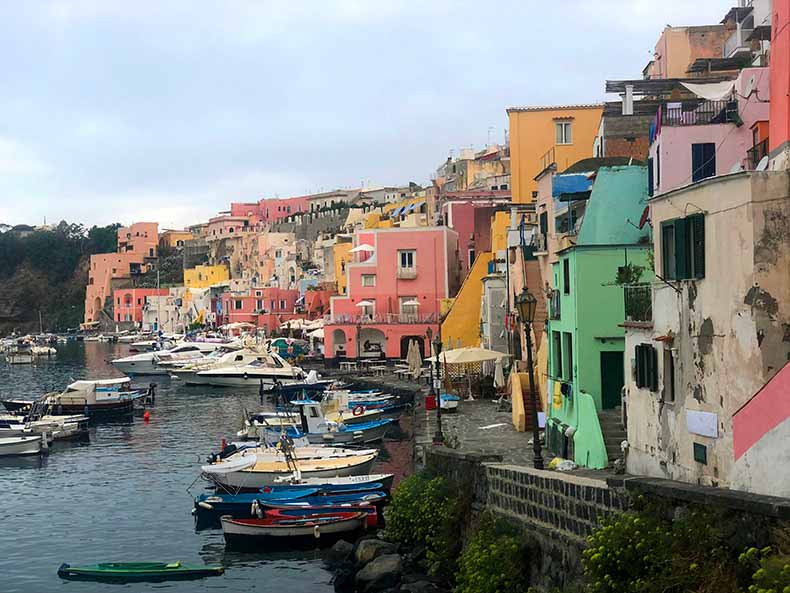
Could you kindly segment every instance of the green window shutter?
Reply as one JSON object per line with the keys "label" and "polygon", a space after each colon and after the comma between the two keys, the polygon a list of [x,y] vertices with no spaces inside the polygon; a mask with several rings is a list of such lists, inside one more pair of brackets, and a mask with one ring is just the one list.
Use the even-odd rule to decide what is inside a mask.
{"label": "green window shutter", "polygon": [[678,219],[674,221],[675,237],[676,279],[686,279],[690,277],[690,234],[689,230],[688,219]]}
{"label": "green window shutter", "polygon": [[703,214],[695,214],[688,219],[691,224],[693,242],[692,246],[693,258],[693,270],[695,278],[705,278],[705,219]]}
{"label": "green window shutter", "polygon": [[644,359],[644,345],[639,344],[635,348],[636,370],[636,384],[638,388],[642,388],[645,386]]}
{"label": "green window shutter", "polygon": [[675,279],[675,275],[671,270],[670,260],[672,255],[671,243],[674,243],[674,224],[671,222],[661,222],[661,233],[662,247],[661,251],[662,259],[662,273],[665,279],[670,280]]}
{"label": "green window shutter", "polygon": [[649,373],[650,389],[652,391],[658,391],[658,380],[657,357],[657,351],[655,347],[649,346],[650,374]]}

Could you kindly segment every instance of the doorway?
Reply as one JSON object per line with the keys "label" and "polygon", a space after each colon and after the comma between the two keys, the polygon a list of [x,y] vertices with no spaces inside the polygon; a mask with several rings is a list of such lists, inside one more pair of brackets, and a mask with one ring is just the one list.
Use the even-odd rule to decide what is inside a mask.
{"label": "doorway", "polygon": [[624,357],[623,352],[600,352],[601,391],[602,409],[611,409],[621,406],[621,390],[624,385],[624,369],[623,365]]}

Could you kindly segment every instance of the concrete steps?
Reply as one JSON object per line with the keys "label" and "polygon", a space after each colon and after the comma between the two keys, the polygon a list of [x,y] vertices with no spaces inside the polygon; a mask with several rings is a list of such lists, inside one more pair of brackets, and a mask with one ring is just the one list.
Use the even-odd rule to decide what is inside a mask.
{"label": "concrete steps", "polygon": [[621,420],[621,412],[620,407],[608,410],[598,412],[599,423],[603,434],[607,454],[610,464],[623,457],[623,453],[621,449],[621,442],[627,439],[627,434]]}

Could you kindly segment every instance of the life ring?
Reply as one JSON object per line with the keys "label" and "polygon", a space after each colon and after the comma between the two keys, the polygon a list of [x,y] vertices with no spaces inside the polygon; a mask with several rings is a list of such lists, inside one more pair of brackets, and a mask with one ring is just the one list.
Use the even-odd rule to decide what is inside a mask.
{"label": "life ring", "polygon": [[363,414],[365,412],[365,408],[361,405],[356,405],[352,410],[352,414],[355,416],[359,416]]}

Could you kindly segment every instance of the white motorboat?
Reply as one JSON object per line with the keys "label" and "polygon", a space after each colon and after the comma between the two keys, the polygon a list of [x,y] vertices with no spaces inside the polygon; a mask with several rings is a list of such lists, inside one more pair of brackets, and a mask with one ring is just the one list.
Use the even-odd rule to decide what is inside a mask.
{"label": "white motorboat", "polygon": [[102,415],[125,414],[131,413],[136,399],[143,396],[145,392],[131,389],[129,377],[120,379],[82,380],[73,382],[61,393],[49,393],[37,401],[32,401],[16,399],[0,400],[3,405],[10,413],[36,413],[39,409],[57,414],[86,414],[90,416]]}
{"label": "white motorboat", "polygon": [[57,351],[54,347],[46,346],[32,346],[30,351],[33,356],[44,357],[49,357],[57,355]]}
{"label": "white motorboat", "polygon": [[[360,455],[377,454],[378,449],[352,449],[337,447],[316,446],[307,444],[303,446],[296,446],[289,452],[290,456],[298,461],[356,457]],[[218,463],[241,457],[255,456],[258,461],[269,460],[286,460],[286,453],[283,449],[272,446],[265,446],[247,445],[243,443],[231,443],[232,446],[239,447],[236,451],[226,455],[223,459],[216,457]]]}
{"label": "white motorboat", "polygon": [[257,360],[265,360],[266,354],[260,351],[252,349],[233,350],[229,351],[223,348],[199,360],[187,363],[170,369],[171,376],[183,381],[186,385],[209,385],[209,378],[205,376],[198,376],[200,372],[214,369],[239,367],[247,365]]}
{"label": "white motorboat", "polygon": [[0,437],[0,456],[14,456],[38,454],[47,445],[42,435],[26,435],[22,436]]}
{"label": "white motorboat", "polygon": [[301,460],[296,463],[292,460],[275,459],[265,456],[260,457],[256,455],[240,456],[218,463],[201,466],[201,476],[221,486],[236,489],[242,488],[256,489],[275,484],[276,479],[285,480],[296,473],[302,477],[317,478],[327,478],[368,474],[378,453],[374,452],[356,456]]}
{"label": "white motorboat", "polygon": [[44,415],[34,419],[25,416],[4,415],[0,417],[0,437],[9,436],[22,436],[28,434],[49,434],[52,440],[63,440],[79,438],[88,435],[89,427],[89,417],[82,415]]}
{"label": "white motorboat", "polygon": [[166,367],[160,366],[160,362],[177,360],[185,361],[201,359],[221,346],[221,344],[210,342],[183,342],[170,349],[158,351],[148,351],[110,361],[116,368],[127,375],[166,375],[170,372]]}
{"label": "white motorboat", "polygon": [[259,388],[262,383],[265,389],[271,389],[277,382],[284,384],[302,381],[307,376],[300,367],[292,366],[276,353],[270,352],[262,359],[257,359],[247,365],[236,367],[221,367],[198,372],[196,376],[206,379],[209,385],[225,387],[242,387]]}

